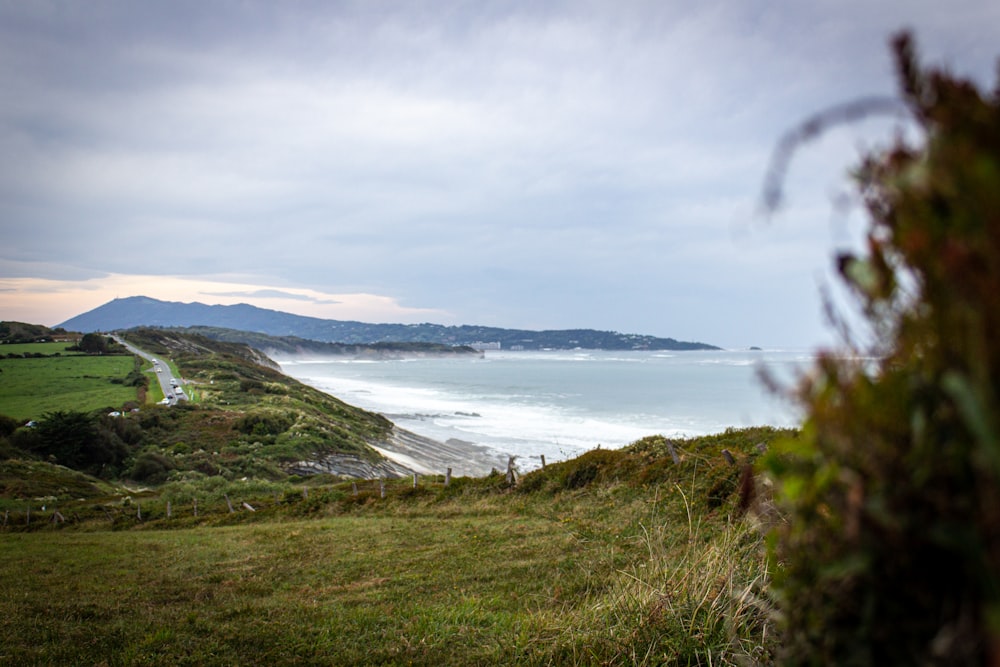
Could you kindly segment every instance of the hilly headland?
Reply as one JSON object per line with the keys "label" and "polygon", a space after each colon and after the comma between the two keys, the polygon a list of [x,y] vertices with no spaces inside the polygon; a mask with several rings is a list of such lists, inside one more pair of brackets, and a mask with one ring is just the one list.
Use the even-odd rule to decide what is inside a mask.
{"label": "hilly headland", "polygon": [[57,325],[68,330],[87,332],[123,330],[142,326],[161,327],[209,327],[254,332],[280,337],[290,336],[316,341],[346,344],[407,343],[430,343],[448,346],[478,346],[494,344],[504,349],[537,350],[541,349],[672,350],[719,350],[711,344],[644,335],[582,329],[535,331],[470,325],[450,326],[435,324],[377,324],[306,317],[242,304],[228,306],[160,301],[142,295],[114,300]]}

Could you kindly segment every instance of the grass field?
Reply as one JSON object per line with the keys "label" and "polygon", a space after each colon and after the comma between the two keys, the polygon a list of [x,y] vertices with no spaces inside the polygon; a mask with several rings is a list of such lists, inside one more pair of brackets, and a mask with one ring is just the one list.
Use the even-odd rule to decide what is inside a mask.
{"label": "grass field", "polygon": [[[99,356],[73,355],[63,352],[64,356],[39,358],[0,358],[0,413],[22,420],[37,419],[46,411],[63,410],[87,411],[105,407],[121,407],[125,402],[136,400],[136,388],[110,382],[113,378],[123,379],[133,368],[133,356]],[[30,348],[45,346],[48,351],[34,350],[46,355],[66,349],[64,343],[45,343],[41,344],[5,345],[0,349],[4,354],[15,353],[15,348],[27,348],[17,353],[22,354]]]}
{"label": "grass field", "polygon": [[43,343],[24,343],[4,344],[0,345],[0,355],[5,356],[11,354],[33,354],[52,355],[56,354],[65,355],[82,355],[82,352],[75,351],[71,352],[67,348],[71,347],[74,343],[66,342],[45,342]]}
{"label": "grass field", "polygon": [[758,540],[736,524],[690,522],[682,490],[617,485],[552,496],[544,493],[443,497],[417,493],[392,501],[369,500],[315,519],[255,521],[245,525],[128,531],[6,533],[0,544],[0,611],[5,635],[0,648],[1,664],[206,665],[278,665],[734,664],[735,656],[761,656],[763,627],[757,639],[744,637],[728,621],[763,570]]}

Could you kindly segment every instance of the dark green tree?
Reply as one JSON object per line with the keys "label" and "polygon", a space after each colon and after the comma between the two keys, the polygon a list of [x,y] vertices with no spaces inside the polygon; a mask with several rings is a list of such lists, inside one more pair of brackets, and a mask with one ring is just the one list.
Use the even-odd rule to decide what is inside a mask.
{"label": "dark green tree", "polygon": [[124,442],[111,431],[101,426],[97,418],[87,413],[72,411],[55,411],[45,414],[33,430],[33,437],[29,440],[32,453],[64,466],[102,476],[109,476],[117,472],[117,468],[130,453]]}
{"label": "dark green tree", "polygon": [[78,346],[80,350],[89,354],[105,354],[109,349],[109,342],[111,342],[109,338],[100,334],[94,333],[88,333],[83,335],[79,342]]}
{"label": "dark green tree", "polygon": [[857,177],[870,220],[865,253],[838,258],[839,271],[874,334],[873,342],[848,354],[824,353],[796,393],[808,414],[800,436],[769,457],[769,469],[779,488],[778,500],[787,517],[774,534],[775,592],[784,620],[783,663],[822,665],[1000,665],[1000,88],[986,95],[972,83],[941,70],[920,68],[909,36],[902,35],[893,42],[904,101],[923,134],[918,146],[900,140],[864,159]]}

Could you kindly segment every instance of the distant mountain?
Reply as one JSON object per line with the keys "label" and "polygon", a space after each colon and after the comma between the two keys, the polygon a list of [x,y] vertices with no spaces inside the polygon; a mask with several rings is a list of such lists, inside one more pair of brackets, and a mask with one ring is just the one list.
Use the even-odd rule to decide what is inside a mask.
{"label": "distant mountain", "polygon": [[262,333],[272,336],[294,336],[310,340],[351,344],[370,344],[384,342],[419,342],[452,345],[474,345],[478,343],[498,343],[502,349],[572,349],[577,348],[615,350],[647,349],[652,350],[710,350],[719,348],[704,343],[679,341],[669,338],[585,329],[532,331],[468,325],[448,326],[433,324],[376,324],[315,318],[297,315],[241,304],[229,306],[159,301],[148,297],[139,296],[117,299],[57,325],[67,330],[85,332],[123,330],[141,326],[166,327],[208,326]]}

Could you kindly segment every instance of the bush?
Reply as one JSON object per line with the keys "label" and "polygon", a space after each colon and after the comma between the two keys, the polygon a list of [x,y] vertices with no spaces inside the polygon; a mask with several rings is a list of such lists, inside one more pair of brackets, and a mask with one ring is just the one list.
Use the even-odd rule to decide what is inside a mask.
{"label": "bush", "polygon": [[1000,285],[1000,94],[985,98],[973,84],[937,70],[920,70],[907,35],[894,42],[905,103],[926,137],[918,149],[898,141],[891,149],[868,156],[859,172],[860,189],[870,216],[866,256],[840,256],[839,270],[873,332],[873,342],[841,354],[824,353],[796,393],[808,414],[799,440],[787,442],[768,462],[788,518],[777,533],[775,587],[784,615],[783,661],[787,664],[927,664],[982,665],[1000,661]]}
{"label": "bush", "polygon": [[20,422],[16,419],[8,416],[0,414],[0,437],[5,437],[11,434],[20,426]]}
{"label": "bush", "polygon": [[248,435],[261,436],[278,435],[286,431],[295,422],[290,416],[270,413],[252,413],[241,418],[235,425],[236,430]]}
{"label": "bush", "polygon": [[160,484],[166,481],[169,472],[177,467],[167,456],[154,452],[143,452],[136,459],[128,475],[132,480],[153,484]]}

